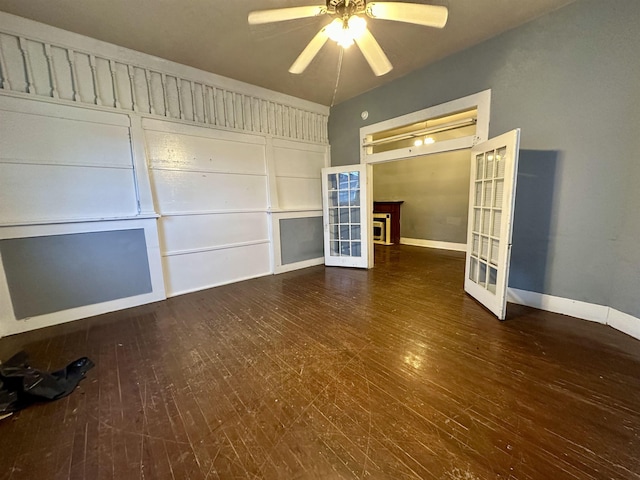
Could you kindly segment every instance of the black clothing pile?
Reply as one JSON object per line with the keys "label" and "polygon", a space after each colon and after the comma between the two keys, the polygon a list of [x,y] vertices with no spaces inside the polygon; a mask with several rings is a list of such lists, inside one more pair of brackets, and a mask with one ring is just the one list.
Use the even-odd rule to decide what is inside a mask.
{"label": "black clothing pile", "polygon": [[94,367],[94,363],[87,357],[83,357],[68,364],[65,368],[49,373],[31,367],[26,353],[22,351],[0,365],[0,418],[25,408],[34,403],[41,401],[53,401],[69,395],[86,375],[87,371]]}

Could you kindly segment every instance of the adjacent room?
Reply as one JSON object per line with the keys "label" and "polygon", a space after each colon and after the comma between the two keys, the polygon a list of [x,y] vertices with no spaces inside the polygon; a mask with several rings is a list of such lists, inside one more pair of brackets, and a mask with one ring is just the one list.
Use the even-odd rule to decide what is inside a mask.
{"label": "adjacent room", "polygon": [[639,2],[584,0],[424,0],[377,2],[361,0],[129,1],[123,0],[0,0],[0,478],[253,479],[640,479],[640,214],[640,189]]}

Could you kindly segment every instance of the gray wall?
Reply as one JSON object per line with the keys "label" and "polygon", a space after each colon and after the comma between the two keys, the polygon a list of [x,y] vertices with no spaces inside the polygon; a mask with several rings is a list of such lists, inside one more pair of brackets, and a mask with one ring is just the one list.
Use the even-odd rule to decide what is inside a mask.
{"label": "gray wall", "polygon": [[0,240],[0,249],[15,316],[20,319],[152,292],[151,281],[146,248],[144,229],[133,229]]}
{"label": "gray wall", "polygon": [[323,232],[323,226],[322,217],[306,217],[302,218],[279,219],[281,246],[281,260],[283,265],[319,258],[324,256]]}
{"label": "gray wall", "polygon": [[466,243],[470,165],[470,150],[456,151],[378,164],[373,166],[373,201],[403,200],[401,211],[401,236],[414,239],[459,243]]}
{"label": "gray wall", "polygon": [[[329,125],[333,165],[357,163],[359,159],[359,128],[366,123],[360,119],[360,111],[369,110],[367,124],[381,121],[490,88],[492,92],[490,136],[494,136],[518,127],[522,128],[521,149],[531,153],[519,173],[518,181],[527,185],[516,197],[516,214],[526,212],[536,215],[540,194],[545,193],[545,218],[534,217],[543,230],[526,229],[528,219],[516,218],[510,286],[613,307],[635,316],[640,316],[640,279],[638,245],[640,226],[636,209],[639,204],[640,96],[638,92],[640,37],[640,0],[579,0],[574,3],[483,43],[332,108]],[[545,165],[539,170],[534,166],[537,152],[545,152]]]}

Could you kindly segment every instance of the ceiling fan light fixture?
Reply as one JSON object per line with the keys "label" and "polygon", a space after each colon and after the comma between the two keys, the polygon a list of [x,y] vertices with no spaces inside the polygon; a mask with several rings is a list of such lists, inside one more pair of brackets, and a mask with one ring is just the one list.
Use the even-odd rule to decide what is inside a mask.
{"label": "ceiling fan light fixture", "polygon": [[326,28],[326,32],[329,38],[337,43],[344,48],[347,48],[353,44],[355,40],[361,37],[366,29],[366,22],[363,18],[356,16],[351,16],[346,21],[338,18],[334,19]]}

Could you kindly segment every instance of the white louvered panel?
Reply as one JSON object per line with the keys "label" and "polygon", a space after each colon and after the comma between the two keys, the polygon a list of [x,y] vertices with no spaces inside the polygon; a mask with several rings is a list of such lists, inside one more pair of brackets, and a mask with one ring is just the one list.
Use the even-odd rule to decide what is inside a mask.
{"label": "white louvered panel", "polygon": [[132,169],[125,169],[71,166],[59,166],[0,163],[0,224],[21,223],[42,220],[58,220],[123,217],[137,215],[137,210],[133,173]]}
{"label": "white louvered panel", "polygon": [[55,118],[50,116],[29,114],[12,111],[1,111],[2,120],[0,124],[0,162],[15,162],[69,165],[132,167],[131,149],[129,135],[129,129],[125,127],[65,118]]}
{"label": "white louvered panel", "polygon": [[172,296],[234,282],[249,278],[270,274],[270,245],[266,243],[252,245],[242,246],[178,255],[167,256],[163,257],[163,266],[166,273],[167,295]]}
{"label": "white louvered panel", "polygon": [[162,253],[167,253],[203,249],[247,242],[263,241],[269,239],[268,224],[268,218],[266,213],[247,213],[211,214],[162,217],[160,224],[160,234]]}
{"label": "white louvered panel", "polygon": [[146,131],[148,153],[152,168],[166,168],[186,170],[213,171],[235,173],[266,174],[264,145],[181,134],[152,131]]}
{"label": "white louvered panel", "polygon": [[294,209],[301,208],[322,209],[322,204],[321,179],[292,178],[286,177],[281,177],[276,180],[277,189],[280,208],[285,209]]}
{"label": "white louvered panel", "polygon": [[163,170],[153,170],[151,176],[152,182],[156,195],[156,200],[161,214],[188,212],[207,212],[223,210],[245,210],[250,209],[267,210],[267,185],[266,176],[244,175]]}

